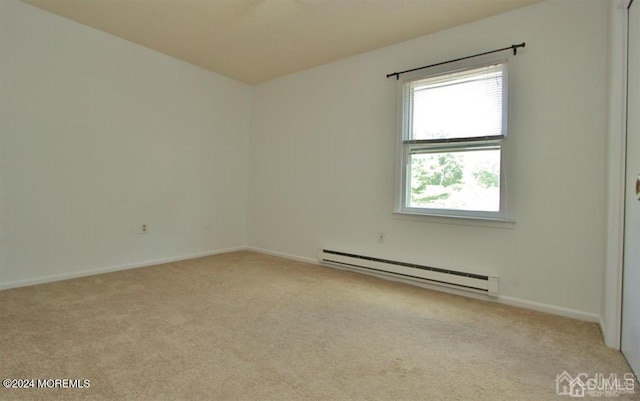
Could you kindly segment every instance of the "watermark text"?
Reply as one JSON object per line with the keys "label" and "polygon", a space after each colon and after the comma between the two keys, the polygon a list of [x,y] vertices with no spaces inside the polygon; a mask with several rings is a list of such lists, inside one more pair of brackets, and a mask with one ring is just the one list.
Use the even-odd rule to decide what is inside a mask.
{"label": "watermark text", "polygon": [[556,394],[566,396],[578,398],[589,397],[617,397],[624,394],[631,394],[635,393],[637,381],[635,375],[631,373],[618,374],[614,373],[605,374],[601,373],[590,374],[584,373],[579,373],[575,375],[571,375],[566,370],[556,376]]}

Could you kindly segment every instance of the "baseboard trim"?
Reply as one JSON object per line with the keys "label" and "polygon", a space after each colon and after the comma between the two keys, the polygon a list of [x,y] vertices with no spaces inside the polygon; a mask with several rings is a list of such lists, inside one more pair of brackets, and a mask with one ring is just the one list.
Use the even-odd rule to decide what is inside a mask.
{"label": "baseboard trim", "polygon": [[28,279],[18,280],[4,283],[0,283],[0,290],[36,285],[76,278],[108,273],[118,271],[144,267],[168,263],[226,253],[247,250],[247,247],[241,246],[191,254],[151,260],[121,265],[104,267],[76,272],[72,272]]}
{"label": "baseboard trim", "polygon": [[607,339],[606,330],[604,322],[604,318],[602,315],[598,316],[598,322],[603,340],[603,341],[607,347],[619,350],[619,346],[617,349],[614,344],[613,347],[611,344],[607,343]]}
{"label": "baseboard trim", "polygon": [[318,265],[319,265],[319,261],[314,258],[303,257],[291,254],[275,251],[265,249],[256,247],[248,246],[243,249],[254,252],[283,258],[296,261]]}
{"label": "baseboard trim", "polygon": [[598,323],[600,319],[598,315],[574,309],[536,302],[508,296],[500,296],[498,302],[503,304],[552,314],[565,317],[596,323]]}
{"label": "baseboard trim", "polygon": [[[439,286],[426,283],[418,283],[382,273],[370,272],[372,273],[357,270],[358,273],[365,274],[383,279],[410,284],[437,291],[486,301],[493,302],[551,314],[589,322],[598,323],[602,326],[601,320],[599,315],[586,312],[574,309],[551,305],[509,296],[499,296],[497,299],[482,295]],[[288,259],[323,266],[317,259],[299,256],[286,253],[248,246],[247,250]],[[334,266],[329,267],[347,271],[356,271],[351,269]]]}

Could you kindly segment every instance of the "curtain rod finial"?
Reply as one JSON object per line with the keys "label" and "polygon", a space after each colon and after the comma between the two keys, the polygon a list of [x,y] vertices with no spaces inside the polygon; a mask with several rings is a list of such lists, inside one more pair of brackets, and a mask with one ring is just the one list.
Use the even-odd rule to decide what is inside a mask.
{"label": "curtain rod finial", "polygon": [[523,42],[522,43],[518,45],[514,44],[511,47],[513,51],[513,55],[516,56],[517,54],[517,48],[521,47],[523,48],[527,45],[525,44],[527,43]]}

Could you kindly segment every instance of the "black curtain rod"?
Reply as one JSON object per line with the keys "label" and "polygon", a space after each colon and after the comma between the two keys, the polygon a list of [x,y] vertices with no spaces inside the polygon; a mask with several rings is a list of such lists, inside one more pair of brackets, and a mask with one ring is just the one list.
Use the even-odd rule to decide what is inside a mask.
{"label": "black curtain rod", "polygon": [[503,48],[491,51],[489,51],[473,55],[455,59],[438,63],[420,67],[398,72],[391,73],[386,75],[387,78],[395,76],[398,81],[400,75],[411,72],[419,70],[433,67],[455,62],[467,59],[508,50],[512,49],[514,57],[517,53],[517,48],[524,48],[527,44],[524,42],[520,44],[514,44],[510,46]]}

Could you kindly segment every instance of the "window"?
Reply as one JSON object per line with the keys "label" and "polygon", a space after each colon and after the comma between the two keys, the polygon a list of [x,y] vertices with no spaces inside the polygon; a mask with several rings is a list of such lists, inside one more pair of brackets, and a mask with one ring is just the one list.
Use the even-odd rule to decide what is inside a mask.
{"label": "window", "polygon": [[406,78],[401,83],[401,123],[399,141],[399,182],[396,200],[396,211],[402,213],[502,219],[506,219],[504,157],[507,134],[507,62],[501,61],[479,66],[431,75]]}

